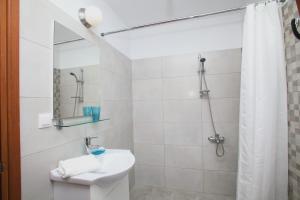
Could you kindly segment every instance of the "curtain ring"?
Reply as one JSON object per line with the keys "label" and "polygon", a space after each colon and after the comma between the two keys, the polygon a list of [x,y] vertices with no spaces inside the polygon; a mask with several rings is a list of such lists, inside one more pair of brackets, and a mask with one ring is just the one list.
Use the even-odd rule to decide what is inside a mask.
{"label": "curtain ring", "polygon": [[291,22],[291,27],[294,34],[297,39],[300,39],[300,34],[298,30],[298,27],[300,22],[300,18],[298,16],[297,18],[293,18]]}

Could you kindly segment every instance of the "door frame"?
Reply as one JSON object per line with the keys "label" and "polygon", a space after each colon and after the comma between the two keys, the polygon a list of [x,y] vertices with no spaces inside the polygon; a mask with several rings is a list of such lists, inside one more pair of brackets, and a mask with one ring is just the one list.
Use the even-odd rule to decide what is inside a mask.
{"label": "door frame", "polygon": [[19,89],[19,0],[0,0],[0,30],[1,28],[0,37],[0,149],[0,156],[4,171],[0,176],[1,200],[21,200],[21,184],[20,151],[20,123],[19,104],[20,100]]}

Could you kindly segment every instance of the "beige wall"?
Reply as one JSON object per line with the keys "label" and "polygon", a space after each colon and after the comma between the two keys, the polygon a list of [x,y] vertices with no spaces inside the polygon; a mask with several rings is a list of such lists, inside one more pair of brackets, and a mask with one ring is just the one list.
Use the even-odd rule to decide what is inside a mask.
{"label": "beige wall", "polygon": [[[20,88],[21,122],[22,186],[22,200],[48,200],[52,199],[51,184],[49,180],[49,171],[56,167],[58,160],[80,155],[83,153],[83,137],[87,135],[95,135],[99,136],[98,143],[104,144],[107,148],[132,148],[132,122],[131,77],[131,61],[106,43],[100,40],[71,17],[67,15],[46,0],[21,0],[21,22],[20,51]],[[89,125],[72,128],[65,128],[59,132],[53,127],[45,129],[38,129],[38,114],[52,112],[52,75],[53,71],[52,60],[53,25],[54,19],[88,40],[97,44],[100,49],[100,63],[98,72],[101,80],[99,84],[103,113],[103,117],[110,118],[110,121],[93,125]]]}

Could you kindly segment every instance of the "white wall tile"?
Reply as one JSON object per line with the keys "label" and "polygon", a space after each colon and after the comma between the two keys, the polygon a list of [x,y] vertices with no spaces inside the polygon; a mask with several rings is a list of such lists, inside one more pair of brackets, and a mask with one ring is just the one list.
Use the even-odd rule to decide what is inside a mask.
{"label": "white wall tile", "polygon": [[202,195],[199,193],[193,192],[189,192],[177,190],[173,190],[175,191],[172,191],[173,195],[173,200],[197,200],[202,199]]}
{"label": "white wall tile", "polygon": [[52,112],[51,103],[51,99],[49,98],[20,98],[20,126],[21,134],[24,135],[32,133],[35,133],[38,129],[38,114],[41,113],[50,113]]}
{"label": "white wall tile", "polygon": [[57,131],[55,127],[53,127],[43,131],[35,131],[38,133],[31,133],[24,136],[22,134],[21,139],[21,157],[35,154],[46,149],[54,148],[60,145],[62,145],[79,139],[84,143],[82,138],[84,135],[83,128],[75,128],[65,129],[59,132]]}
{"label": "white wall tile", "polygon": [[240,72],[241,66],[241,50],[239,47],[238,49],[234,49],[217,51],[207,52],[201,53],[202,57],[206,58],[205,67],[207,74],[216,74],[227,73]]}
{"label": "white wall tile", "polygon": [[194,145],[201,146],[202,144],[202,132],[201,123],[182,123],[178,122],[180,123],[164,123],[165,144],[182,145]]}
{"label": "white wall tile", "polygon": [[105,100],[114,100],[116,96],[117,91],[116,87],[116,80],[115,82],[116,77],[113,72],[112,72],[108,70],[101,70],[101,77],[102,95],[102,99]]}
{"label": "white wall tile", "polygon": [[[102,93],[101,92],[101,87],[100,89],[99,85],[93,84],[84,84],[83,92],[84,102],[87,103],[94,105],[99,105],[101,102],[101,97]],[[75,95],[75,93],[72,94]]]}
{"label": "white wall tile", "polygon": [[[50,13],[49,12],[43,1],[39,1],[37,4],[35,0],[21,0],[20,3],[20,34],[22,37],[43,45],[44,45],[49,48],[52,46],[53,35],[52,30],[52,26],[53,26]],[[36,55],[37,54],[30,54],[32,55]]]}
{"label": "white wall tile", "polygon": [[172,100],[164,101],[164,121],[167,122],[182,122],[197,123],[201,123],[201,100],[197,99],[198,100]]}
{"label": "white wall tile", "polygon": [[116,92],[117,91],[116,95],[116,99],[119,100],[131,100],[132,98],[132,86],[131,79],[127,77],[124,77],[119,75],[117,76],[115,81],[117,82]]}
{"label": "white wall tile", "polygon": [[133,99],[136,100],[161,100],[162,98],[162,80],[160,79],[152,79],[150,80],[134,80],[133,83]]}
{"label": "white wall tile", "polygon": [[[216,144],[211,144],[203,148],[203,155],[204,169],[209,170],[213,170],[228,171],[235,172],[237,171],[238,159],[238,153],[235,148],[228,147],[224,147],[225,153],[223,157],[218,157],[216,154]],[[220,152],[222,151],[220,146],[219,145],[220,150],[218,151]]]}
{"label": "white wall tile", "polygon": [[124,100],[131,99],[132,97],[132,90],[131,79],[127,77],[127,78],[118,74],[115,73],[108,70],[102,70],[100,71],[101,75],[101,81],[100,86],[101,84],[101,98],[104,100]]}
{"label": "white wall tile", "polygon": [[[162,78],[157,67],[151,70],[140,68],[138,79],[148,79],[141,81],[133,81],[134,86],[139,83],[138,94],[134,97],[139,100],[134,102],[134,120],[137,127],[135,138],[136,143],[144,143],[135,148],[135,153],[146,160],[150,156],[146,154],[156,149],[153,147],[149,149],[146,144],[157,144],[157,142],[162,142],[161,133],[163,132],[163,138],[165,153],[163,165],[165,167],[166,185],[165,189],[161,185],[157,185],[161,191],[179,191],[177,196],[173,194],[173,198],[182,199],[195,199],[200,198],[211,200],[234,200],[234,195],[233,190],[235,182],[234,178],[237,167],[239,104],[241,49],[228,50],[202,53],[200,54],[207,59],[205,64],[208,86],[211,92],[212,108],[218,133],[225,136],[225,156],[220,158],[215,155],[215,145],[208,142],[207,137],[214,134],[211,125],[211,121],[208,108],[207,99],[200,99],[199,94],[199,62],[197,53],[191,54],[170,56],[158,59],[163,60],[162,71]],[[219,193],[215,193],[207,189],[202,194],[204,181],[204,171],[210,173],[216,173],[223,184],[227,181],[229,185],[222,188],[220,184],[216,184],[220,189]],[[157,93],[161,91],[154,84],[162,81],[162,100],[159,99]],[[207,179],[206,185],[210,185],[213,189],[212,182],[217,181],[216,174],[212,179]],[[144,174],[143,181],[148,178],[152,179],[151,175]],[[147,161],[147,167],[156,162],[151,161],[152,157],[149,161]],[[140,65],[147,65],[147,60],[143,59]],[[149,76],[144,75],[147,70],[151,71]],[[155,121],[154,115],[161,117]],[[133,69],[137,68],[139,66],[134,64]],[[156,90],[156,94],[151,94],[153,90]],[[136,177],[136,182],[139,182],[139,177]],[[161,131],[161,124],[163,124],[163,131]],[[145,87],[151,91],[144,90]],[[187,195],[196,193],[198,195]],[[157,98],[156,102],[152,98]],[[213,170],[223,170],[221,171],[211,171]],[[151,198],[155,196],[147,196]],[[156,75],[153,75],[155,70]]]}
{"label": "white wall tile", "polygon": [[162,107],[162,102],[160,101],[135,101],[134,104],[134,110],[133,108],[134,116],[134,120],[136,123],[145,122],[162,122],[163,118]]}
{"label": "white wall tile", "polygon": [[153,186],[164,186],[165,184],[165,178],[164,167],[147,165],[136,165],[135,168],[136,185],[140,187],[141,186],[146,186],[144,185]]}
{"label": "white wall tile", "polygon": [[236,200],[236,199],[235,195],[224,195],[208,194],[202,194],[202,198],[206,200]]}
{"label": "white wall tile", "polygon": [[133,67],[132,65],[133,70],[132,71],[134,80],[139,79],[146,79],[161,78],[162,74],[162,68],[163,62],[162,58],[149,58],[151,59],[147,59],[133,60]]}
{"label": "white wall tile", "polygon": [[166,163],[165,163],[167,167],[187,168],[190,169],[202,169],[202,148],[200,147],[176,146],[178,145],[167,145],[165,148],[166,153],[165,160],[166,158]]}
{"label": "white wall tile", "polygon": [[134,146],[134,150],[136,158],[136,163],[139,164],[158,165],[163,166],[164,164],[164,155],[165,155],[164,151],[164,146],[162,145],[156,145],[141,143],[135,143]]}
{"label": "white wall tile", "polygon": [[163,82],[163,87],[164,99],[199,99],[200,95],[199,94],[199,77],[195,76],[191,77],[179,78],[172,78],[164,79]]}
{"label": "white wall tile", "polygon": [[202,192],[203,190],[203,172],[201,171],[186,169],[170,168],[166,168],[166,187],[169,188],[178,189],[187,191]]}
{"label": "white wall tile", "polygon": [[204,174],[204,192],[207,193],[216,194],[231,195],[235,195],[236,189],[236,173],[225,172],[209,171],[205,171]]}
{"label": "white wall tile", "polygon": [[164,144],[164,140],[163,125],[162,123],[136,123],[134,126],[134,142],[139,143],[143,143],[160,144]]}
{"label": "white wall tile", "polygon": [[[211,101],[212,111],[215,123],[216,122],[223,122],[234,123],[238,123],[239,119],[239,99],[212,99]],[[203,122],[209,122],[211,121],[208,104],[207,100],[203,100],[202,105],[203,103],[202,110],[203,108],[202,118]]]}
{"label": "white wall tile", "polygon": [[101,85],[101,77],[102,79],[101,74],[102,70],[101,69],[101,65],[90,65],[92,66],[88,66],[84,67],[84,75],[83,75],[85,83],[88,84],[96,84]]}
{"label": "white wall tile", "polygon": [[207,75],[206,79],[207,81],[209,91],[210,89],[210,94],[212,98],[239,98],[240,94],[240,73],[234,73],[232,74],[225,74],[211,75]]}
{"label": "white wall tile", "polygon": [[51,50],[24,39],[20,39],[20,95],[23,97],[51,97],[52,91],[51,93],[52,88],[51,79],[52,68],[51,63]]}
{"label": "white wall tile", "polygon": [[38,113],[50,112],[49,110],[50,100],[46,98],[21,98],[20,104],[21,128],[21,155],[24,156],[32,154],[60,145],[73,141],[84,136],[83,127],[75,127],[64,129],[59,131],[54,127],[43,129],[38,129]]}
{"label": "white wall tile", "polygon": [[28,156],[22,157],[21,161],[22,185],[22,200],[53,200],[53,193],[51,183],[49,177],[49,171],[57,167],[58,161],[74,157],[81,155],[83,151],[82,141],[81,139],[70,143],[66,144],[44,151]]}
{"label": "white wall tile", "polygon": [[[118,51],[114,49],[113,50],[113,64],[115,68],[115,70],[114,72],[124,77],[129,77],[131,81],[132,71],[132,61],[128,58]],[[107,47],[110,48],[111,48],[111,46]]]}
{"label": "white wall tile", "polygon": [[164,58],[163,75],[163,77],[173,77],[192,76],[197,76],[198,72],[199,65],[198,60],[198,54],[196,53],[194,54],[177,55],[166,57]]}

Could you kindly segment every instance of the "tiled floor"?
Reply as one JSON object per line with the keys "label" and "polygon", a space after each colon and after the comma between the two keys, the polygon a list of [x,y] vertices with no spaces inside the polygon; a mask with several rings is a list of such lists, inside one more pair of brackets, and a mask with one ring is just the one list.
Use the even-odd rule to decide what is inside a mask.
{"label": "tiled floor", "polygon": [[180,191],[171,190],[152,187],[145,186],[145,187],[136,188],[132,189],[131,194],[131,196],[130,200],[234,200],[234,197],[230,196],[226,196],[222,195],[223,196],[207,194],[199,193],[188,193]]}

